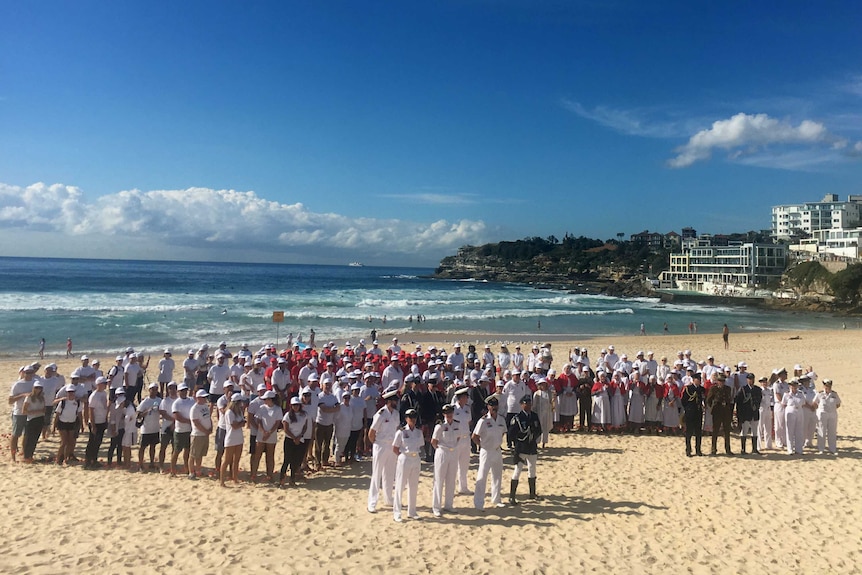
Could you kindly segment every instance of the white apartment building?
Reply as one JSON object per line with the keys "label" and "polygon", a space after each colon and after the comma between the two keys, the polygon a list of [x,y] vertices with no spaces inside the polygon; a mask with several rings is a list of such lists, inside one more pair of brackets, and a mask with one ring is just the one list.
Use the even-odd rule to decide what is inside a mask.
{"label": "white apartment building", "polygon": [[661,274],[661,284],[704,292],[705,284],[723,284],[748,287],[763,287],[769,282],[780,278],[787,265],[787,246],[782,244],[747,243],[731,242],[725,246],[714,246],[709,237],[702,237],[683,246],[683,253],[670,255],[670,269]]}
{"label": "white apartment building", "polygon": [[788,240],[798,238],[801,233],[808,234],[810,237],[820,239],[819,232],[829,230],[855,228],[862,225],[862,196],[856,195],[849,196],[846,202],[839,201],[837,194],[828,194],[819,202],[809,202],[801,204],[780,205],[772,207],[772,216],[771,229],[773,238],[780,240]]}

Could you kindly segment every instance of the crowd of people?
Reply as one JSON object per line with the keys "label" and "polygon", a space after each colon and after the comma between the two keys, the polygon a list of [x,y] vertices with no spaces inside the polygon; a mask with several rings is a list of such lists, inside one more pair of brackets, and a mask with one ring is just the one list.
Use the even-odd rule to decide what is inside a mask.
{"label": "crowd of people", "polygon": [[[805,447],[836,454],[837,410],[842,402],[827,378],[816,392],[817,374],[796,364],[792,377],[782,367],[756,380],[743,361],[733,366],[717,365],[712,355],[698,362],[683,350],[672,363],[649,352],[637,352],[632,361],[609,345],[593,361],[585,348],[571,350],[558,374],[550,344],[534,345],[525,355],[518,344],[513,349],[454,345],[451,352],[432,346],[403,350],[396,337],[384,350],[376,340],[338,348],[332,341],[319,350],[295,342],[281,352],[271,343],[253,352],[245,344],[234,354],[223,341],[215,349],[203,344],[178,363],[167,348],[157,363],[153,381],[149,381],[150,359],[128,347],[106,371],[84,354],[66,382],[54,363],[22,366],[8,398],[12,409],[11,454],[16,461],[23,435],[23,462],[33,462],[39,440],[59,433],[59,447],[50,458],[60,466],[78,462],[77,441],[86,436],[82,465],[88,470],[104,466],[99,458],[107,438],[106,464],[135,471],[157,471],[194,480],[206,475],[202,464],[211,446],[215,451],[214,475],[222,485],[239,481],[240,462],[246,444],[250,460],[250,480],[292,484],[316,472],[373,458],[367,511],[376,512],[379,499],[393,506],[395,520],[402,521],[401,492],[408,489],[407,517],[416,517],[416,486],[422,461],[434,464],[432,512],[437,516],[452,508],[455,491],[473,495],[475,508],[483,509],[487,479],[491,478],[491,504],[500,506],[504,442],[514,465],[508,502],[514,505],[522,468],[527,467],[530,497],[536,498],[536,463],[539,446],[546,447],[551,433],[573,432],[684,435],[686,456],[702,455],[702,432],[712,433],[711,453],[716,455],[719,438],[731,455],[730,430],[735,416],[742,453],[778,448],[800,455]],[[467,471],[474,453],[479,461],[474,493],[468,486]],[[283,442],[283,463],[277,475],[274,458],[280,434]]]}

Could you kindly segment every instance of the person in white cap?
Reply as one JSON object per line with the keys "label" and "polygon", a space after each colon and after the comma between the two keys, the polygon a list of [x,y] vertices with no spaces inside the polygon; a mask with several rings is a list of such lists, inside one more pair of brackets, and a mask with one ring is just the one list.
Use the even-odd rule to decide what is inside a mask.
{"label": "person in white cap", "polygon": [[163,474],[166,470],[164,465],[168,446],[172,446],[174,430],[174,420],[172,410],[173,403],[178,397],[176,382],[172,381],[167,383],[166,394],[162,399],[159,406],[159,413],[161,418],[160,433],[159,466],[160,470]]}
{"label": "person in white cap", "polygon": [[833,391],[833,385],[832,380],[827,378],[822,381],[823,390],[817,393],[813,402],[813,405],[816,411],[817,423],[817,445],[818,453],[823,454],[826,447],[833,456],[837,453],[837,447],[836,443],[837,435],[837,411],[841,406],[841,400],[837,393]]}
{"label": "person in white cap", "polygon": [[359,439],[364,429],[365,419],[364,415],[365,411],[365,404],[360,397],[360,393],[362,386],[358,382],[351,384],[350,391],[351,398],[350,403],[351,422],[350,425],[350,434],[344,452],[345,460],[348,464],[355,460],[359,460],[357,449]]}
{"label": "person in white cap", "polygon": [[108,411],[108,423],[107,434],[110,439],[107,457],[107,462],[109,467],[112,465],[114,453],[117,457],[117,467],[123,466],[122,439],[125,432],[123,417],[123,413],[125,404],[125,387],[121,387],[116,390],[115,395],[113,400],[109,400]]}
{"label": "person in white cap", "polygon": [[227,429],[224,441],[224,455],[219,472],[220,485],[226,488],[226,480],[230,471],[229,476],[233,483],[239,483],[239,467],[244,439],[243,428],[247,425],[244,410],[245,406],[242,394],[235,392],[230,398],[223,416]]}
{"label": "person in white cap", "polygon": [[798,380],[794,379],[789,381],[790,392],[784,394],[781,402],[784,407],[784,411],[786,434],[786,447],[788,455],[799,454],[803,454],[804,438],[804,411],[808,406],[805,396],[799,388],[799,384]]}
{"label": "person in white cap", "polygon": [[172,357],[172,353],[170,349],[164,349],[163,356],[159,361],[158,366],[158,375],[157,379],[159,386],[159,396],[164,397],[166,391],[167,383],[173,380],[173,378],[175,367],[175,361]]}
{"label": "person in white cap", "polygon": [[454,408],[450,403],[442,407],[444,420],[436,425],[432,434],[431,444],[435,451],[434,458],[434,481],[432,495],[432,512],[435,517],[441,517],[442,510],[453,511],[456,474],[457,472],[457,447],[462,435],[462,429],[460,424],[454,420]]}
{"label": "person in white cap", "polygon": [[369,489],[367,509],[370,513],[375,513],[381,490],[385,505],[392,505],[395,474],[397,459],[391,446],[400,423],[400,418],[397,406],[399,400],[397,391],[393,390],[382,395],[387,404],[375,413],[368,431],[368,441],[373,444],[372,472]]}
{"label": "person in white cap", "polygon": [[471,408],[468,404],[469,394],[469,388],[462,386],[455,391],[453,406],[453,420],[459,424],[460,432],[456,450],[457,472],[456,476],[457,484],[457,493],[464,495],[473,495],[473,491],[469,489],[467,481],[467,474],[470,462],[471,432],[472,426],[471,421],[472,413]]}
{"label": "person in white cap", "polygon": [[46,364],[44,375],[41,379],[43,387],[43,393],[46,399],[46,406],[43,431],[42,440],[46,439],[50,430],[53,417],[53,399],[55,399],[60,389],[66,386],[65,378],[57,372],[58,366],[54,363]]}
{"label": "person in white cap", "polygon": [[[57,454],[57,464],[63,464],[74,460],[75,435],[79,425],[82,403],[76,399],[76,387],[70,383],[64,388],[65,396],[55,400],[55,427],[60,433],[60,443]],[[32,383],[30,390],[32,392]]]}
{"label": "person in white cap", "polygon": [[124,430],[121,442],[123,455],[123,466],[128,468],[129,471],[134,471],[131,462],[131,457],[132,447],[137,444],[138,437],[137,418],[137,412],[134,403],[134,398],[132,394],[126,394],[125,401],[120,404],[120,408],[122,416],[122,423]]}
{"label": "person in white cap", "polygon": [[[215,447],[216,451],[215,464],[215,468],[218,472],[222,467],[225,448],[225,437],[228,431],[228,426],[225,417],[228,405],[236,387],[233,381],[228,380],[223,383],[222,388],[224,392],[218,399],[214,407],[217,418],[217,422],[215,432]],[[210,401],[214,395],[210,392]]]}
{"label": "person in white cap", "polygon": [[39,438],[42,434],[43,426],[43,421],[45,417],[46,398],[43,391],[42,382],[38,379],[33,382],[32,391],[24,399],[22,410],[26,418],[24,437],[23,454],[25,463],[32,463],[34,460],[34,455]]}
{"label": "person in white cap", "polygon": [[545,449],[549,438],[549,433],[553,426],[553,407],[552,398],[547,379],[543,377],[537,381],[538,390],[533,393],[533,410],[538,417],[542,428],[541,444],[543,449]]}
{"label": "person in white cap", "polygon": [[[506,407],[506,421],[508,425],[514,417],[520,410],[519,403],[521,398],[526,394],[531,392],[527,384],[522,379],[524,374],[517,371],[513,373],[513,379],[505,384],[502,391],[505,397]],[[507,445],[511,448],[511,441]]]}
{"label": "person in white cap", "polygon": [[221,397],[227,393],[225,390],[225,384],[230,381],[230,367],[225,363],[226,355],[217,352],[215,358],[216,364],[209,368],[207,375],[207,380],[209,387],[209,400],[211,404],[216,404]]}
{"label": "person in white cap", "polygon": [[251,469],[251,482],[257,482],[257,472],[261,456],[265,453],[266,475],[267,481],[272,481],[274,477],[274,456],[277,439],[277,432],[280,427],[284,413],[280,406],[276,404],[277,394],[271,390],[265,391],[265,384],[260,384],[259,389],[261,396],[254,401],[263,401],[255,410],[253,416],[249,407],[249,418],[254,417],[257,431],[257,439]]}
{"label": "person in white cap", "polygon": [[149,446],[150,470],[156,470],[155,457],[156,446],[160,444],[160,420],[159,407],[162,401],[158,396],[160,384],[156,382],[148,384],[148,396],[138,405],[137,412],[143,419],[140,429],[140,446],[138,451],[139,469],[144,472],[144,452]]}
{"label": "person in white cap", "polygon": [[208,453],[209,437],[213,430],[213,426],[208,399],[208,391],[199,388],[195,393],[195,402],[189,410],[189,418],[192,428],[190,434],[190,449],[188,479],[194,480],[202,477],[202,460]]}
{"label": "person in white cap", "polygon": [[757,432],[760,449],[772,449],[773,443],[772,433],[773,427],[774,395],[771,387],[768,383],[768,377],[761,377],[758,381],[761,387],[761,401],[759,409],[759,415]]}
{"label": "person in white cap", "polygon": [[86,469],[98,467],[98,453],[104,438],[108,422],[108,395],[106,391],[107,381],[105,377],[101,377],[96,379],[96,391],[93,392],[88,399],[86,408],[89,412],[89,437],[85,452],[85,457],[84,468]]}
{"label": "person in white cap", "polygon": [[19,371],[19,379],[12,385],[7,403],[12,406],[12,432],[10,438],[10,450],[12,461],[17,461],[17,456],[19,439],[24,433],[26,427],[27,415],[23,410],[24,401],[31,393],[33,388],[35,372],[31,366],[23,366]]}
{"label": "person in white cap", "polygon": [[[333,432],[334,440],[333,449],[335,462],[335,466],[339,467],[345,463],[345,453],[351,433],[351,427],[353,422],[354,414],[351,405],[353,397],[350,393],[343,393],[341,397],[341,402],[339,410],[333,414]],[[350,458],[347,458],[348,463]]]}
{"label": "person in white cap", "polygon": [[183,382],[191,388],[194,388],[197,377],[197,373],[199,362],[195,355],[195,349],[189,349],[187,357],[183,361],[182,365],[183,371]]}
{"label": "person in white cap", "polygon": [[452,368],[463,367],[465,363],[465,359],[464,355],[461,351],[461,344],[457,342],[454,346],[453,352],[449,354],[446,360],[446,364],[451,364]]}
{"label": "person in white cap", "polygon": [[283,486],[287,469],[290,467],[290,486],[296,486],[295,482],[306,454],[305,442],[306,430],[309,425],[309,418],[303,410],[304,405],[298,396],[291,397],[289,411],[283,415],[282,424],[285,434],[283,449],[284,455],[280,475],[279,486]]}
{"label": "person in white cap", "polygon": [[176,476],[176,464],[180,454],[183,454],[185,473],[189,473],[189,452],[191,440],[191,423],[189,417],[191,409],[195,402],[189,395],[189,386],[183,382],[177,388],[179,396],[173,403],[171,410],[174,421],[173,453],[171,457],[170,472],[171,477]]}
{"label": "person in white cap", "polygon": [[417,427],[418,411],[414,408],[410,408],[405,413],[406,424],[397,431],[392,444],[392,448],[397,457],[393,506],[394,521],[401,522],[403,505],[402,500],[404,488],[407,487],[407,514],[410,519],[419,519],[416,502],[421,464],[421,453],[424,449],[424,437],[421,430]]}
{"label": "person in white cap", "polygon": [[787,435],[786,430],[785,407],[783,400],[784,396],[791,390],[786,380],[787,376],[786,368],[776,368],[770,376],[769,383],[772,387],[774,395],[774,436],[776,447],[781,450],[785,447]]}
{"label": "person in white cap", "polygon": [[479,420],[472,433],[472,440],[479,448],[479,465],[477,471],[474,498],[474,507],[479,510],[484,509],[484,501],[486,490],[486,484],[489,473],[491,478],[491,503],[496,507],[503,507],[501,496],[502,474],[503,470],[502,447],[503,438],[507,432],[505,418],[499,414],[499,400],[494,394],[485,399],[489,412]]}

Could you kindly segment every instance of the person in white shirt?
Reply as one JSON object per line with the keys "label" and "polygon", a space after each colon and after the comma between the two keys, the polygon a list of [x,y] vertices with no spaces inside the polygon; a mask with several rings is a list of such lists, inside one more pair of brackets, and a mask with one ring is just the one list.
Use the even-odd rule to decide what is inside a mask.
{"label": "person in white shirt", "polygon": [[137,443],[138,437],[138,429],[136,424],[137,412],[133,401],[135,397],[126,394],[125,401],[121,403],[120,408],[122,416],[122,423],[124,431],[121,442],[122,446],[124,466],[128,467],[129,471],[134,471],[131,465],[131,457],[132,447]]}
{"label": "person in white shirt", "polygon": [[344,453],[346,463],[350,464],[354,460],[359,461],[359,455],[357,451],[357,446],[364,429],[365,419],[365,403],[360,396],[362,386],[357,382],[351,385],[350,390],[351,398],[350,402],[351,420],[350,435]]}
{"label": "person in white shirt", "polygon": [[[215,413],[217,417],[217,423],[215,431],[215,447],[216,451],[215,464],[215,468],[217,471],[221,469],[225,450],[225,439],[228,429],[228,427],[224,416],[228,408],[228,405],[234,392],[235,386],[234,382],[227,380],[222,385],[223,394],[218,397],[215,406]],[[214,395],[210,393],[210,401]]]}
{"label": "person in white shirt", "polygon": [[[11,387],[8,403],[12,406],[12,431],[10,441],[10,451],[13,463],[17,459],[19,437],[23,435],[26,427],[27,414],[23,412],[24,399],[31,394],[33,387],[35,370],[32,365],[22,367],[19,371],[19,378]],[[50,400],[54,398],[46,398]]]}
{"label": "person in white shirt", "polygon": [[239,483],[239,467],[244,439],[243,429],[246,425],[243,396],[237,392],[232,395],[223,416],[227,430],[224,441],[224,457],[219,470],[220,485],[225,488],[228,474],[233,483]]}
{"label": "person in white shirt", "polygon": [[319,392],[316,419],[315,457],[318,469],[328,466],[331,450],[335,415],[340,409],[339,403],[336,397],[332,392],[332,382],[329,378],[323,381],[323,390]]}
{"label": "person in white shirt", "polygon": [[136,354],[131,354],[128,359],[129,363],[125,368],[123,378],[123,385],[127,397],[132,398],[135,393],[137,384],[138,376],[141,372],[141,367],[138,362],[138,358]]}
{"label": "person in white shirt", "polygon": [[401,351],[402,347],[398,345],[398,338],[393,336],[392,341],[392,345],[388,349],[392,357],[397,357]]}
{"label": "person in white shirt", "polygon": [[501,351],[497,355],[497,363],[501,372],[510,369],[512,362],[512,354],[509,352],[506,344],[501,344]]}
{"label": "person in white shirt", "polygon": [[277,431],[281,427],[284,414],[280,406],[275,404],[276,394],[273,390],[263,391],[261,397],[264,403],[258,407],[254,416],[256,421],[257,433],[256,446],[251,468],[251,481],[256,482],[260,458],[265,454],[266,477],[268,482],[274,479],[274,454],[277,441]]}
{"label": "person in white shirt", "polygon": [[173,376],[175,368],[175,362],[172,357],[172,353],[170,349],[165,349],[164,351],[163,358],[159,360],[158,367],[158,375],[157,380],[159,384],[159,395],[164,397],[166,391],[167,383],[173,380]]}
{"label": "person in white shirt", "polygon": [[400,415],[398,409],[398,393],[393,390],[382,395],[387,404],[376,412],[368,432],[368,441],[373,444],[372,474],[370,482],[367,509],[371,513],[375,513],[381,491],[385,505],[392,505],[395,474],[397,459],[392,449],[392,444],[400,423]]}
{"label": "person in white shirt", "polygon": [[334,441],[335,467],[339,467],[343,464],[347,445],[350,437],[354,414],[351,408],[351,404],[353,397],[350,393],[345,393],[341,395],[340,409],[334,415],[333,419]]}
{"label": "person in white shirt", "polygon": [[155,382],[149,384],[148,389],[148,397],[143,400],[138,406],[137,413],[143,415],[143,422],[140,428],[140,446],[138,451],[139,467],[141,471],[145,470],[143,461],[145,449],[149,448],[150,470],[156,470],[155,459],[155,453],[156,447],[160,442],[160,419],[159,408],[161,401],[158,395],[160,384]]}
{"label": "person in white shirt", "polygon": [[421,453],[424,449],[424,437],[422,431],[416,425],[418,417],[418,413],[416,409],[411,408],[405,411],[405,425],[397,431],[392,444],[392,448],[397,457],[394,494],[393,499],[393,511],[394,521],[401,522],[403,505],[402,500],[404,488],[407,487],[407,511],[409,519],[419,519],[416,503],[421,463]]}
{"label": "person in white shirt", "polygon": [[189,348],[187,358],[182,362],[183,374],[183,382],[191,388],[194,387],[197,376],[197,371],[199,364],[198,360],[195,356],[195,350]]}
{"label": "person in white shirt", "polygon": [[213,429],[207,390],[199,389],[195,394],[195,404],[189,409],[189,418],[192,428],[190,435],[191,440],[190,451],[190,465],[188,478],[194,480],[202,477],[202,460],[208,453],[209,437]]}
{"label": "person in white shirt", "polygon": [[520,399],[530,392],[528,385],[522,380],[522,374],[518,372],[513,372],[513,379],[505,384],[502,391],[506,401],[506,418],[507,426],[513,417],[520,412]]}
{"label": "person in white shirt", "polygon": [[176,382],[172,381],[166,385],[166,395],[161,401],[159,407],[159,413],[161,418],[160,433],[159,468],[160,472],[165,472],[164,463],[168,446],[172,446],[173,441],[174,423],[172,409],[173,403],[178,397]]}
{"label": "person in white shirt", "polygon": [[472,433],[472,440],[479,448],[479,466],[477,472],[474,497],[474,507],[480,510],[484,509],[484,502],[487,478],[491,475],[491,503],[496,507],[503,507],[501,495],[502,474],[503,470],[502,447],[503,438],[507,433],[507,427],[504,416],[499,415],[499,401],[495,394],[487,397],[485,401],[489,412],[479,420]]}
{"label": "person in white shirt", "polygon": [[280,474],[279,487],[283,486],[287,469],[290,467],[290,486],[294,486],[306,453],[305,442],[306,431],[309,426],[309,418],[303,410],[303,401],[298,397],[294,396],[290,401],[290,410],[283,416],[282,425],[285,432],[284,445],[284,456]]}
{"label": "person in white shirt", "polygon": [[173,403],[171,410],[174,421],[174,430],[173,451],[171,459],[170,470],[171,476],[176,476],[176,463],[181,452],[183,454],[185,473],[188,473],[189,465],[189,453],[191,434],[191,424],[189,416],[194,400],[188,396],[189,392],[188,384],[182,383],[177,388],[179,396]]}
{"label": "person in white shirt", "polygon": [[216,364],[211,367],[207,374],[207,379],[209,386],[209,400],[211,404],[217,403],[219,398],[228,393],[225,389],[225,383],[230,381],[230,368],[225,362],[226,356],[220,353],[216,355]]}
{"label": "person in white shirt", "polygon": [[837,410],[841,405],[841,400],[837,393],[833,391],[832,379],[824,379],[822,383],[824,389],[817,393],[813,402],[813,405],[816,410],[817,424],[817,449],[820,454],[824,454],[824,447],[828,448],[829,452],[834,456],[837,452],[836,442],[837,436]]}
{"label": "person in white shirt", "polygon": [[454,421],[454,407],[448,403],[442,409],[444,420],[435,426],[432,436],[431,444],[435,451],[434,460],[434,481],[432,495],[432,512],[435,517],[441,517],[442,510],[453,511],[457,462],[456,449],[462,435],[461,425]]}
{"label": "person in white shirt", "polygon": [[89,437],[85,452],[85,461],[84,465],[85,469],[94,468],[99,466],[97,459],[99,450],[101,446],[107,428],[108,406],[108,395],[106,391],[107,382],[105,377],[101,377],[96,379],[96,390],[89,397],[86,409],[89,409]]}
{"label": "person in white shirt", "polygon": [[469,395],[469,387],[460,387],[454,394],[454,400],[453,405],[454,409],[453,418],[459,424],[461,432],[456,451],[457,470],[456,475],[457,493],[467,495],[473,495],[473,491],[469,489],[467,481],[467,473],[469,468],[471,451],[470,438],[472,407],[468,405]]}

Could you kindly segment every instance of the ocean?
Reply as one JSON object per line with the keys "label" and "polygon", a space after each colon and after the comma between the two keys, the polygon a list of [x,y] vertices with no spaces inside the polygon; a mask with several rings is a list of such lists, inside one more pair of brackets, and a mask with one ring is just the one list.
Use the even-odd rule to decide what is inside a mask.
{"label": "ocean", "polygon": [[[667,322],[670,333],[687,333],[689,322],[696,322],[700,333],[720,333],[724,322],[733,330],[839,329],[843,320],[824,314],[794,314],[731,306],[665,304],[651,298],[623,299],[476,281],[435,280],[427,277],[434,270],[420,268],[326,266],[304,265],[22,258],[0,258],[0,356],[33,356],[44,336],[48,355],[64,354],[66,337],[72,337],[76,353],[111,355],[128,346],[157,353],[170,346],[181,358],[189,348],[226,339],[232,349],[249,342],[254,350],[265,342],[285,342],[289,333],[307,340],[310,330],[315,329],[317,342],[367,339],[374,328],[382,341],[396,335],[405,343],[421,332],[429,340],[437,334],[493,334],[501,340],[534,341],[550,336],[637,334],[642,322],[648,333],[660,333]],[[284,311],[284,323],[273,324],[273,311]],[[424,323],[417,323],[417,315],[425,316]]]}

